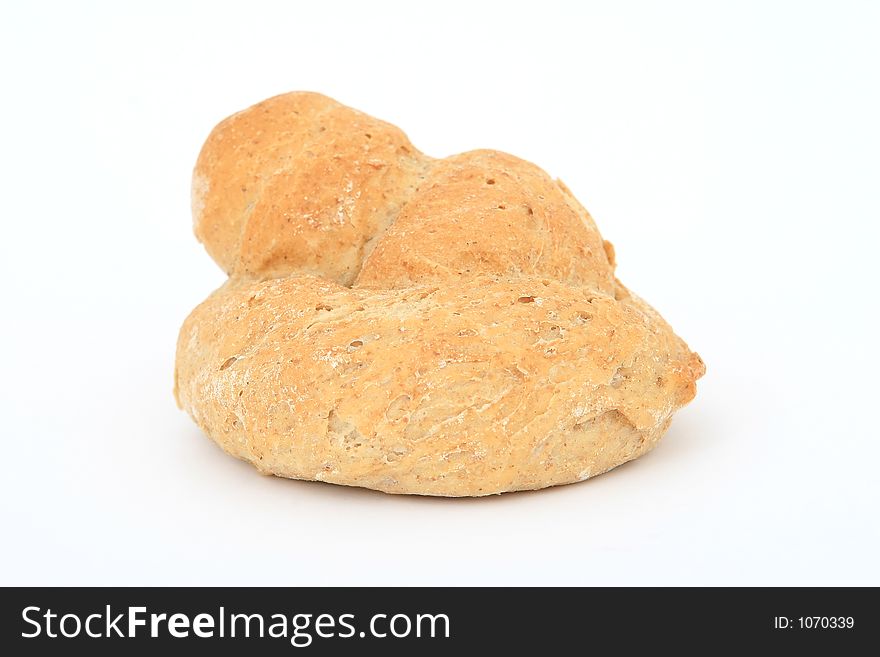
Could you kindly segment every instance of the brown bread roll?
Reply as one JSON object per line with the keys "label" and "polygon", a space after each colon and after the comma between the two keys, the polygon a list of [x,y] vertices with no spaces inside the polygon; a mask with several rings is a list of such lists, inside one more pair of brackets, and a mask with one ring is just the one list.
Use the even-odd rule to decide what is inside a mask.
{"label": "brown bread roll", "polygon": [[198,159],[192,184],[195,233],[231,279],[191,313],[180,332],[175,379],[176,400],[222,448],[268,474],[374,488],[388,492],[451,496],[482,495],[568,483],[600,474],[651,449],[669,426],[673,412],[691,400],[704,364],[652,309],[614,279],[614,251],[567,188],[530,163],[496,151],[474,151],[438,161],[421,154],[398,129],[316,94],[292,93],[269,99],[223,121],[212,131]]}

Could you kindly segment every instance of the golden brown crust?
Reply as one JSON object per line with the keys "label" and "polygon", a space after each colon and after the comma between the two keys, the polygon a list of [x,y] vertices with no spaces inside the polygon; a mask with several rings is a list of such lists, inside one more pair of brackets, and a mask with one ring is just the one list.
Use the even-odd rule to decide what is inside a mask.
{"label": "golden brown crust", "polygon": [[276,96],[222,121],[212,132],[201,151],[193,174],[193,205],[195,232],[213,258],[232,276],[275,277],[296,271],[314,273],[349,285],[358,271],[366,241],[385,230],[422,175],[428,159],[419,153],[399,129],[317,94],[304,93]]}
{"label": "golden brown crust", "polygon": [[484,150],[466,153],[435,162],[417,192],[412,196],[364,264],[356,284],[373,287],[401,287],[451,277],[467,278],[482,272],[491,272],[507,276],[542,275],[568,284],[590,286],[607,293],[613,292],[613,278],[600,235],[589,214],[557,183],[535,165],[501,152]]}
{"label": "golden brown crust", "polygon": [[178,363],[179,401],[209,435],[231,453],[272,474],[364,486],[387,491],[447,495],[477,495],[572,482],[602,472],[651,448],[666,426],[674,409],[694,395],[688,365],[690,355],[679,341],[629,304],[546,279],[495,280],[487,277],[383,291],[341,287],[324,279],[296,275],[265,282],[230,282],[194,311],[181,330]]}
{"label": "golden brown crust", "polygon": [[667,429],[674,411],[692,399],[705,366],[653,309],[614,279],[614,250],[567,188],[532,164],[496,151],[476,151],[437,161],[420,154],[398,129],[316,94],[286,94],[261,103],[220,123],[204,146],[194,173],[194,215],[197,235],[232,278],[186,319],[178,343],[175,389],[179,404],[228,452],[271,474],[374,488],[388,492],[454,496],[480,495],[566,483],[597,475],[650,449]]}

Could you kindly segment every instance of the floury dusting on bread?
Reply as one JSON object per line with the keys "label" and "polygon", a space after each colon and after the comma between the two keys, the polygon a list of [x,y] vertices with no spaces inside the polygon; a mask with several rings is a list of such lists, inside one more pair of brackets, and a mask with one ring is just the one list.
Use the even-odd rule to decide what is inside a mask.
{"label": "floury dusting on bread", "polygon": [[599,474],[650,451],[669,426],[673,413],[692,399],[705,365],[650,306],[625,288],[614,276],[614,251],[570,191],[535,165],[501,152],[481,150],[436,160],[419,152],[399,129],[316,93],[291,93],[269,99],[220,122],[203,145],[193,176],[193,216],[196,234],[230,279],[187,317],[178,340],[174,391],[179,404],[220,447],[268,474],[371,488],[388,492],[448,496],[476,496],[576,482]]}

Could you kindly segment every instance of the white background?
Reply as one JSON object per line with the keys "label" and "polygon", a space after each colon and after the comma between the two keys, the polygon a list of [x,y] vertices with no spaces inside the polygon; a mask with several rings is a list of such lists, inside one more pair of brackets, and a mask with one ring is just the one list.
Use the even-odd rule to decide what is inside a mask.
{"label": "white background", "polygon": [[[2,183],[0,382],[2,448],[0,574],[1,584],[880,584],[877,302],[880,177],[878,4],[865,2],[595,3],[581,2],[443,2],[167,3],[19,3],[5,8],[0,23],[0,179]],[[694,403],[679,414],[659,448],[642,459],[580,485],[474,500],[425,499],[264,477],[218,450],[175,405],[171,393],[175,339],[182,319],[225,278],[191,234],[188,179],[200,145],[217,120],[254,102],[287,90],[316,90],[403,127],[419,148],[437,157],[479,147],[497,148],[531,159],[568,184],[617,248],[620,278],[659,309],[709,365]]]}

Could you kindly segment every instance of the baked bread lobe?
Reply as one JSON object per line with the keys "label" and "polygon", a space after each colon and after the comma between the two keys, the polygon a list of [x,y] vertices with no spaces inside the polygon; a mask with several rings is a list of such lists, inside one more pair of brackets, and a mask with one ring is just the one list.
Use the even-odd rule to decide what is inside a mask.
{"label": "baked bread lobe", "polygon": [[268,474],[366,487],[388,492],[451,496],[483,495],[574,482],[600,474],[651,449],[667,429],[673,413],[692,399],[704,364],[653,309],[614,279],[614,251],[601,237],[590,215],[563,185],[529,162],[495,151],[473,151],[439,161],[422,155],[398,129],[316,94],[293,93],[269,99],[223,121],[208,138],[194,171],[193,204],[196,235],[231,278],[186,318],[178,342],[174,389],[179,404],[219,446]]}
{"label": "baked bread lobe", "polygon": [[359,270],[366,242],[385,230],[419,181],[429,159],[419,154],[400,129],[313,93],[294,93],[275,97],[225,119],[212,131],[199,156],[193,176],[193,214],[196,235],[219,265],[231,276],[278,276],[294,272],[310,272],[349,285]]}

